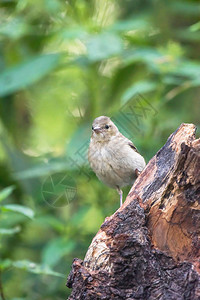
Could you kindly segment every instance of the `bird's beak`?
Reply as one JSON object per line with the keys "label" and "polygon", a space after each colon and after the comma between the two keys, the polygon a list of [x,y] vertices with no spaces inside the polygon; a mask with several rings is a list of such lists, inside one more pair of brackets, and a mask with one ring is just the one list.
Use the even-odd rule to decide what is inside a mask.
{"label": "bird's beak", "polygon": [[93,128],[93,131],[96,133],[100,133],[101,131],[101,127],[97,127],[97,126]]}

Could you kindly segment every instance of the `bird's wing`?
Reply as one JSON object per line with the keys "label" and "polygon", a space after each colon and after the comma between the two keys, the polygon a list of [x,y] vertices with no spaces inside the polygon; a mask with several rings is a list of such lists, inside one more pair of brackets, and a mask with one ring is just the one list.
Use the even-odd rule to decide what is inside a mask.
{"label": "bird's wing", "polygon": [[136,147],[131,140],[130,140],[121,134],[120,133],[120,138],[124,139],[122,140],[126,142],[124,143],[128,143],[126,144],[136,152],[140,154]]}
{"label": "bird's wing", "polygon": [[133,149],[134,149],[135,152],[139,153],[139,152],[135,146],[130,140],[128,143],[128,145]]}

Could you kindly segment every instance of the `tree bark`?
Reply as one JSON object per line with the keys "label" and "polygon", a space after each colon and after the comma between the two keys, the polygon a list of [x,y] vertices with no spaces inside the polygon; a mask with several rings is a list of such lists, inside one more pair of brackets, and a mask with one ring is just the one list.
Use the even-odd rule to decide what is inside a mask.
{"label": "tree bark", "polygon": [[124,204],[110,217],[106,218],[99,231],[90,245],[84,260],[74,259],[71,271],[68,278],[67,286],[72,289],[70,300],[85,299],[125,299],[129,300],[138,299],[144,300],[165,299],[172,299],[177,300],[188,299],[195,300],[200,299],[200,244],[199,240],[200,226],[200,139],[195,140],[195,126],[191,124],[182,124],[168,139],[166,143],[149,162],[145,169],[136,180]]}

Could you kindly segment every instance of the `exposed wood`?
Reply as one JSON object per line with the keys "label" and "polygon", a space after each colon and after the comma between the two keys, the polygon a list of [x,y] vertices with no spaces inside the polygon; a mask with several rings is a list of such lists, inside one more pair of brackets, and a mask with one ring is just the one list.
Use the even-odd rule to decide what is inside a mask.
{"label": "exposed wood", "polygon": [[122,207],[115,212],[112,216],[107,218],[94,238],[83,261],[79,259],[74,260],[67,284],[73,290],[69,300],[86,299],[139,299],[143,300],[164,299],[187,299],[195,300],[200,299],[200,244],[199,240],[200,230],[200,140],[195,140],[195,126],[191,124],[182,124],[169,138],[167,142],[150,161],[145,169],[137,179]]}

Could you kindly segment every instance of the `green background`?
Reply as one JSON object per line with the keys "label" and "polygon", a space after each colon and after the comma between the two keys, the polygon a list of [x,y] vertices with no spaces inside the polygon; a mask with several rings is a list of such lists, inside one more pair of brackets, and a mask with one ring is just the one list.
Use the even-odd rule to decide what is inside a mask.
{"label": "green background", "polygon": [[[122,132],[133,141],[147,162],[164,144],[169,135],[182,123],[195,123],[199,135],[200,105],[199,101],[200,83],[200,1],[153,1],[137,0],[133,1],[91,0],[86,1],[80,0],[67,1],[55,0],[1,0],[0,5],[0,193],[0,276],[6,299],[18,300],[27,299],[65,299],[71,292],[65,285],[74,257],[83,258],[92,239],[98,230],[105,217],[111,215],[119,206],[119,197],[116,191],[105,186],[98,180],[89,167],[86,154],[91,131],[92,120],[99,115],[109,115],[116,123]],[[124,188],[124,195],[128,193],[129,188]]]}

